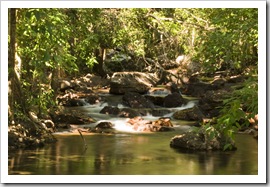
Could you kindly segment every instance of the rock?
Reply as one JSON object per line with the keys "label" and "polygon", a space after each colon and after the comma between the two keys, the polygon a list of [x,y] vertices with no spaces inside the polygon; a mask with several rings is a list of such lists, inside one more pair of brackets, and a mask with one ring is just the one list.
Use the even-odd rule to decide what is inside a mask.
{"label": "rock", "polygon": [[83,93],[75,91],[68,90],[70,91],[66,91],[67,93],[63,95],[59,95],[57,98],[58,104],[64,106],[70,107],[75,106],[84,106],[88,104],[94,104],[98,103],[102,101],[102,98],[96,94],[94,93]]}
{"label": "rock", "polygon": [[202,121],[203,117],[204,119],[204,114],[202,112],[199,108],[199,107],[195,105],[194,107],[178,111],[173,114],[173,118],[176,119],[180,120],[195,121]]}
{"label": "rock", "polygon": [[182,92],[187,95],[189,95],[195,97],[200,97],[204,95],[208,90],[213,90],[213,88],[211,84],[210,83],[198,82],[196,82],[192,83],[194,82],[187,84],[185,90],[183,91]]}
{"label": "rock", "polygon": [[171,139],[170,144],[171,147],[180,149],[185,150],[201,151],[216,150],[223,150],[225,145],[230,144],[231,148],[231,150],[236,150],[235,142],[233,140],[226,138],[222,135],[218,133],[217,135],[211,138],[210,139],[210,134],[207,134],[205,130],[200,129],[198,132],[194,131],[187,132],[183,134],[179,135],[176,136]]}
{"label": "rock", "polygon": [[152,121],[151,130],[151,131],[156,132],[172,131],[175,130],[171,127],[173,127],[173,125],[170,120],[169,118],[161,118],[157,120],[153,122]]}
{"label": "rock", "polygon": [[151,121],[147,120],[145,120],[142,118],[138,116],[133,118],[132,118],[127,121],[126,124],[126,125],[130,127],[134,130],[138,132],[151,132],[151,127],[150,129]]}
{"label": "rock", "polygon": [[185,71],[190,75],[197,72],[200,72],[201,68],[201,64],[200,63],[195,61],[191,61],[190,57],[185,56],[181,62],[180,60],[180,66],[179,64],[178,68],[181,68],[182,71]]}
{"label": "rock", "polygon": [[227,82],[228,81],[224,78],[217,78],[219,79],[215,79],[212,83],[212,84],[215,88],[216,89],[220,89],[224,87]]}
{"label": "rock", "polygon": [[[141,122],[146,123],[145,119],[144,121],[142,117],[138,116],[135,117],[127,120],[127,124],[128,123],[132,125],[134,125]],[[149,121],[146,122],[149,123]]]}
{"label": "rock", "polygon": [[89,130],[89,132],[96,133],[112,133],[114,132],[113,125],[111,122],[101,122],[94,127],[94,128]]}
{"label": "rock", "polygon": [[165,96],[169,94],[171,94],[171,92],[169,88],[151,88],[148,92],[147,94],[153,96],[153,95],[156,96]]}
{"label": "rock", "polygon": [[119,115],[120,113],[120,109],[118,107],[106,106],[100,111],[100,113],[104,114]]}
{"label": "rock", "polygon": [[174,93],[167,95],[164,99],[164,101],[163,106],[166,107],[170,108],[171,107],[178,107],[183,105],[187,103],[187,100],[183,98],[181,94],[179,93],[174,92]]}
{"label": "rock", "polygon": [[173,127],[173,124],[171,123],[171,119],[167,117],[162,117],[158,119],[159,120],[154,121],[153,125],[160,126]]}
{"label": "rock", "polygon": [[153,109],[151,112],[152,115],[155,116],[163,116],[172,112],[168,109],[156,108],[157,109]]}
{"label": "rock", "polygon": [[164,99],[164,97],[162,96],[158,96],[148,95],[143,96],[148,100],[150,101],[155,105],[163,107]]}
{"label": "rock", "polygon": [[110,122],[101,122],[95,126],[95,128],[108,129],[112,129],[113,128],[113,124]]}
{"label": "rock", "polygon": [[181,93],[179,88],[178,87],[175,83],[171,83],[170,86],[171,93],[177,92],[175,93]]}
{"label": "rock", "polygon": [[56,125],[56,126],[59,124],[79,124],[94,123],[95,121],[94,119],[80,112],[73,110],[74,111],[62,110],[64,111],[58,110],[50,110],[50,113],[49,113],[52,120]]}
{"label": "rock", "polygon": [[230,84],[227,83],[229,82],[227,79],[223,78],[216,78],[211,82],[203,82],[199,80],[198,75],[196,76],[190,77],[189,82],[185,87],[182,91],[184,94],[189,95],[195,97],[204,97],[207,92],[210,91],[214,92],[218,90],[230,90]]}
{"label": "rock", "polygon": [[55,129],[55,125],[52,120],[47,120],[49,119],[45,120],[41,120],[42,124],[43,122],[47,130],[50,130],[51,132],[55,132],[56,128]]}
{"label": "rock", "polygon": [[73,98],[66,100],[66,101],[61,103],[61,105],[69,107],[78,106],[83,106],[87,104],[84,99],[74,98]]}
{"label": "rock", "polygon": [[188,81],[189,85],[191,83],[196,83],[200,82],[199,75],[197,74],[190,76]]}
{"label": "rock", "polygon": [[59,115],[52,117],[55,123],[64,123],[79,124],[83,124],[85,123],[83,119],[80,117],[69,114],[59,114]]}
{"label": "rock", "polygon": [[150,101],[148,100],[143,96],[138,93],[134,92],[126,92],[122,98],[123,102],[123,103],[132,108],[154,108],[154,104]]}
{"label": "rock", "polygon": [[56,140],[52,133],[46,129],[42,126],[37,124],[31,120],[27,118],[26,118],[19,124],[15,124],[9,125],[8,130],[8,149],[11,150],[16,150],[19,148],[35,148],[40,147],[45,145],[45,143],[52,143],[56,142]]}
{"label": "rock", "polygon": [[99,76],[91,74],[88,74],[83,77],[81,77],[76,81],[79,83],[81,83],[87,87],[96,88],[100,88],[106,86],[110,85],[109,84],[109,80],[101,77],[102,76]]}
{"label": "rock", "polygon": [[57,123],[56,125],[57,129],[68,129],[72,126],[70,124],[64,123]]}
{"label": "rock", "polygon": [[60,91],[63,92],[64,92],[69,89],[74,89],[74,85],[70,82],[67,80],[61,80],[60,79],[59,84],[58,86]]}
{"label": "rock", "polygon": [[96,104],[101,102],[102,101],[101,97],[96,94],[90,93],[91,94],[79,95],[80,98],[83,98],[86,103],[92,104]]}
{"label": "rock", "polygon": [[142,94],[147,93],[148,90],[155,85],[157,81],[154,75],[153,74],[149,74],[138,72],[118,72],[114,73],[111,79],[109,92],[112,94],[123,94],[127,92],[135,92],[140,93]]}
{"label": "rock", "polygon": [[121,108],[119,115],[118,113],[118,117],[123,117],[132,118],[137,116],[141,116],[142,115],[138,112],[130,108],[123,108],[122,110]]}
{"label": "rock", "polygon": [[249,76],[238,75],[236,76],[231,76],[230,79],[229,77],[227,82],[230,83],[240,83],[245,81],[245,79]]}
{"label": "rock", "polygon": [[160,132],[169,131],[173,131],[174,129],[172,128],[173,126],[169,118],[161,118],[155,121],[145,120],[141,117],[134,117],[136,118],[132,118],[127,121],[127,125],[131,127],[132,127],[132,129],[138,132]]}
{"label": "rock", "polygon": [[113,51],[111,50],[109,50],[103,64],[104,68],[105,71],[110,74],[114,72],[133,71],[139,69],[137,63],[135,63],[133,57],[134,55],[129,52],[124,50],[124,49],[117,49]]}
{"label": "rock", "polygon": [[177,64],[181,64],[181,62],[183,62],[186,57],[184,56],[186,55],[181,55],[176,58],[176,62]]}
{"label": "rock", "polygon": [[198,105],[203,112],[204,110],[205,115],[209,118],[216,117],[219,115],[219,109],[216,107],[222,106],[224,98],[227,96],[230,91],[228,90],[222,89],[218,89],[220,90],[212,90],[206,91],[204,95],[201,98]]}

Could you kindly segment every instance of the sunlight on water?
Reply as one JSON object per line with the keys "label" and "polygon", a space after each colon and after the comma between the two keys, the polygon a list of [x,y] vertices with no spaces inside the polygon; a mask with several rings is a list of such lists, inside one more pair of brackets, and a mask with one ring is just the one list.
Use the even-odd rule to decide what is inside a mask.
{"label": "sunlight on water", "polygon": [[118,120],[113,121],[114,127],[117,131],[124,132],[134,132],[132,133],[138,132],[134,130],[134,128],[133,130],[131,126],[127,126],[126,123],[126,119],[120,120],[121,119],[116,119]]}
{"label": "sunlight on water", "polygon": [[[107,121],[112,123],[114,126],[115,130],[119,131],[128,132],[138,132],[136,131],[126,124],[127,119],[115,116],[114,117],[110,115],[102,114],[101,115],[100,110],[102,110],[104,106],[108,106],[108,103],[106,102],[98,104],[85,106],[84,109],[86,109],[86,112],[92,116],[93,118],[97,120],[97,122],[89,125],[81,125],[81,127],[85,126],[89,127],[93,127],[101,122]],[[167,117],[172,118],[172,115],[177,111],[186,109],[191,108],[196,104],[196,101],[189,101],[186,105],[179,107],[171,108],[167,108],[172,112],[163,116],[154,116],[150,113],[149,112],[146,116],[142,116],[143,119],[146,120],[155,121],[159,119],[161,117]],[[118,108],[124,108],[125,106],[121,104],[118,104]]]}

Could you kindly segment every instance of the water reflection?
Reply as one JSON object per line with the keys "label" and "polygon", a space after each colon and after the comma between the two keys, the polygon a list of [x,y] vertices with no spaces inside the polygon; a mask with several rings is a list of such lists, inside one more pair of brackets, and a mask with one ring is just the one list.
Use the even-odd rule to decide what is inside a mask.
{"label": "water reflection", "polygon": [[47,146],[42,149],[30,150],[20,150],[14,154],[9,155],[9,174],[67,175],[108,175],[112,174],[123,175],[135,175],[139,174],[146,175],[150,174],[167,175],[213,175],[217,174],[228,175],[258,174],[258,169],[257,144],[256,140],[247,135],[241,135],[237,136],[238,150],[233,152],[183,152],[169,147],[169,141],[175,132],[170,132],[166,133],[144,134],[125,134],[103,135],[93,135],[85,136],[88,148],[83,154],[84,146],[79,135],[57,135],[58,143]]}

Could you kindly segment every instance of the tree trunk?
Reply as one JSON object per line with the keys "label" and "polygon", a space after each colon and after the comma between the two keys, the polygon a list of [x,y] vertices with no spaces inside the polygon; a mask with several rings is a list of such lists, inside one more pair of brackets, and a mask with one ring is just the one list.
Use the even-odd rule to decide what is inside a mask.
{"label": "tree trunk", "polygon": [[18,77],[15,69],[15,65],[16,45],[16,10],[15,8],[11,8],[10,10],[9,8],[9,32],[10,38],[8,60],[9,73],[8,77],[9,85],[8,98],[10,121],[14,123],[14,116],[15,112],[18,108],[21,112],[25,112],[24,100],[23,97],[19,78]]}
{"label": "tree trunk", "polygon": [[106,73],[103,68],[103,63],[105,59],[106,53],[106,49],[104,48],[99,48],[101,49],[96,49],[95,53],[96,59],[98,63],[96,65],[95,63],[93,69],[95,73],[96,73],[102,77],[106,77]]}

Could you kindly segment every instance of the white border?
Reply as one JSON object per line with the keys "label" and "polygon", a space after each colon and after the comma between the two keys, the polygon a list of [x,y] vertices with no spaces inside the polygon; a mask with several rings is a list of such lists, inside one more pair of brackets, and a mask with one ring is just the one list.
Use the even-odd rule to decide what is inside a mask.
{"label": "white border", "polygon": [[[1,125],[1,183],[266,183],[266,97],[266,14],[266,1],[67,1],[63,3],[63,1],[1,1]],[[71,175],[15,175],[8,175],[8,148],[7,150],[8,135],[7,118],[8,114],[7,110],[8,102],[8,80],[7,76],[8,66],[8,43],[7,39],[8,33],[8,8],[259,8],[259,14],[259,64],[259,122],[258,165],[258,175],[177,175]]]}

